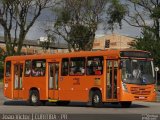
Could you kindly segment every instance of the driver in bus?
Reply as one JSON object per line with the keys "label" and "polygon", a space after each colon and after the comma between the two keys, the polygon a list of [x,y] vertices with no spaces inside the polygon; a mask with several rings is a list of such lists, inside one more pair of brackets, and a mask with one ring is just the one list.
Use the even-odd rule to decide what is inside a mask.
{"label": "driver in bus", "polygon": [[139,68],[137,63],[136,62],[134,66],[135,68],[133,70],[133,77],[135,78],[139,78],[141,73],[141,70]]}

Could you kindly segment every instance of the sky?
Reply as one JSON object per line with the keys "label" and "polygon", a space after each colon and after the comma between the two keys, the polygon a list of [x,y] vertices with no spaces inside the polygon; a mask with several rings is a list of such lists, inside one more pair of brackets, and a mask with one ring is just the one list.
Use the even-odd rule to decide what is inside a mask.
{"label": "sky", "polygon": [[[52,11],[44,10],[35,23],[29,31],[26,37],[26,39],[32,40],[36,40],[40,38],[40,37],[44,37],[47,35],[44,33],[44,29],[46,26],[46,24],[52,25],[51,24],[46,22],[46,20],[50,21],[55,18],[54,17],[52,13],[50,12]],[[129,25],[124,21],[122,23],[122,29],[117,28],[117,29],[114,30],[114,34],[115,33],[128,36],[135,37],[140,36],[141,31],[140,30],[139,28],[136,28]],[[104,31],[103,26],[101,23],[98,27],[97,31],[96,32],[96,36],[102,36],[107,34],[111,34],[111,31]],[[3,30],[1,26],[0,27],[0,36],[3,36]]]}
{"label": "sky", "polygon": [[[43,21],[37,21],[32,28],[31,28],[26,37],[26,39],[36,40],[40,38],[41,37],[46,36],[46,34],[42,31],[44,31],[44,27],[46,23]],[[120,29],[118,28],[113,31],[113,33],[114,33],[127,36],[136,37],[140,36],[141,30],[138,28],[133,27],[129,25],[125,22],[123,20],[122,25],[122,29]],[[102,36],[108,34],[112,34],[112,32],[110,31],[104,31],[103,29],[103,25],[99,25],[98,30],[96,32],[96,36]]]}

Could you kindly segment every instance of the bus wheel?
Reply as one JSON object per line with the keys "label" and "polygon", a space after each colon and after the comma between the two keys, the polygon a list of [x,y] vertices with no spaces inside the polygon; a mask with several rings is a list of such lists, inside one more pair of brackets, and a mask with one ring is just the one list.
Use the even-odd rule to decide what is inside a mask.
{"label": "bus wheel", "polygon": [[40,105],[39,94],[40,93],[36,90],[31,90],[30,92],[30,96],[29,101],[30,105],[34,105],[35,106]]}
{"label": "bus wheel", "polygon": [[57,100],[56,105],[61,106],[66,106],[71,102],[69,101],[58,101]]}
{"label": "bus wheel", "polygon": [[129,108],[131,106],[132,102],[131,101],[127,101],[125,102],[121,102],[121,107],[124,108]]}
{"label": "bus wheel", "polygon": [[99,91],[95,91],[92,96],[92,106],[95,107],[101,107],[102,105],[102,99],[101,92]]}

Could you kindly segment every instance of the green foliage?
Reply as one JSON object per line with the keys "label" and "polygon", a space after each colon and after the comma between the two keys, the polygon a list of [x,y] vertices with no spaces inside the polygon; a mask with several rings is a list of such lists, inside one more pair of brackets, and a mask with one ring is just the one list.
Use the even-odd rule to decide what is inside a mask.
{"label": "green foliage", "polygon": [[48,34],[47,36],[47,40],[46,41],[42,41],[42,43],[40,40],[40,45],[44,51],[48,50],[50,46],[51,43],[52,45],[55,41],[55,36]]}
{"label": "green foliage", "polygon": [[71,18],[69,11],[62,10],[58,15],[58,20],[57,18],[55,25],[54,23],[54,27],[62,26],[63,24],[67,24]]}
{"label": "green foliage", "polygon": [[1,48],[0,49],[0,83],[3,77],[4,67],[4,61],[7,55],[6,55],[4,50]]}
{"label": "green foliage", "polygon": [[72,25],[69,36],[70,42],[73,42],[71,44],[75,46],[75,48],[79,48],[79,50],[85,50],[85,47],[84,47],[87,43],[90,38],[90,29],[87,27],[83,25],[74,25],[73,27]]}
{"label": "green foliage", "polygon": [[160,52],[160,46],[159,48],[160,44],[160,39],[157,40],[157,39],[154,34],[154,33],[148,30],[144,29],[142,33],[143,35],[142,37],[138,38],[135,40],[135,44],[133,44],[133,47],[140,50],[150,51],[154,59],[155,65],[159,66],[160,68],[160,54],[159,50]]}
{"label": "green foliage", "polygon": [[59,4],[58,4],[57,8],[54,8],[54,15],[56,15],[56,19],[54,23],[54,28],[53,32],[57,34],[57,35],[61,37],[67,42],[69,47],[68,46],[69,51],[89,50],[93,49],[92,48],[96,30],[97,30],[98,23],[100,22],[100,15],[102,12],[106,3],[106,1],[104,0],[98,0],[100,1],[95,0],[89,1],[91,0],[64,0]]}
{"label": "green foliage", "polygon": [[[6,50],[9,56],[10,55],[20,55],[22,49],[23,43],[27,34],[30,29],[34,24],[37,19],[40,15],[43,10],[47,7],[48,7],[49,2],[51,4],[52,1],[50,0],[1,0],[0,3],[0,11],[1,17],[0,24],[2,27],[4,31],[4,39],[6,46]],[[16,47],[16,52],[15,50]],[[15,34],[12,34],[13,33]]]}
{"label": "green foliage", "polygon": [[1,48],[0,49],[0,61],[4,61],[7,56],[6,52]]}
{"label": "green foliage", "polygon": [[160,17],[160,6],[158,6],[154,8],[152,13],[150,17],[154,19],[159,19]]}
{"label": "green foliage", "polygon": [[54,28],[53,32],[55,33],[62,38],[68,43],[68,47],[69,51],[90,50],[92,50],[93,44],[95,37],[95,33],[100,23],[103,23],[105,28],[113,30],[114,24],[116,23],[120,25],[121,27],[121,21],[124,16],[126,11],[124,5],[120,4],[118,0],[62,0],[57,6],[53,8],[54,15],[56,16],[56,19],[54,23]]}
{"label": "green foliage", "polygon": [[114,28],[114,24],[117,23],[118,23],[121,29],[122,23],[121,22],[124,17],[125,17],[126,13],[126,6],[120,3],[119,0],[111,0],[111,5],[110,3],[109,8],[107,12],[109,18],[108,22],[109,26],[109,29],[113,30]]}

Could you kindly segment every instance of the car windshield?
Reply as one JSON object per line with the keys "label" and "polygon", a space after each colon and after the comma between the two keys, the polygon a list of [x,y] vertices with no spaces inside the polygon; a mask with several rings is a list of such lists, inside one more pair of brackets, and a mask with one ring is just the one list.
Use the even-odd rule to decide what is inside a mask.
{"label": "car windshield", "polygon": [[123,82],[127,83],[140,84],[154,84],[155,82],[154,76],[153,61],[149,60],[150,61],[146,60],[130,59],[123,59],[121,60],[122,66],[122,78]]}

